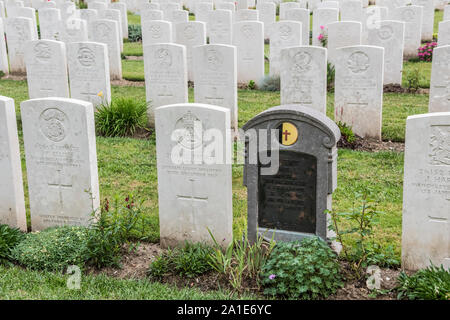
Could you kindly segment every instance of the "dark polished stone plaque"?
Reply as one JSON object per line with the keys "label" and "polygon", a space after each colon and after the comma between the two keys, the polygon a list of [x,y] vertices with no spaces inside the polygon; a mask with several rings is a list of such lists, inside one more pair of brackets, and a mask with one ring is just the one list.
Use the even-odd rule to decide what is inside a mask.
{"label": "dark polished stone plaque", "polygon": [[279,162],[280,166],[277,174],[269,176],[259,175],[259,207],[258,222],[260,227],[273,229],[307,233],[316,233],[316,194],[317,172],[317,161],[315,157],[310,155],[291,151],[280,151],[279,156]]}

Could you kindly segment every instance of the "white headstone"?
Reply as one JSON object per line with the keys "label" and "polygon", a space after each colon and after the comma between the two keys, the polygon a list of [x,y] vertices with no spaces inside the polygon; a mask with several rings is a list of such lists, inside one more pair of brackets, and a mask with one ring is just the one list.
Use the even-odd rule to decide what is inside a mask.
{"label": "white headstone", "polygon": [[450,112],[450,44],[445,46],[438,47],[433,50],[432,73],[431,72],[430,91],[429,112]]}
{"label": "white headstone", "polygon": [[66,43],[75,42],[88,41],[88,26],[86,20],[80,19],[71,19],[67,20],[61,20],[60,25],[60,33],[59,40],[60,40]]}
{"label": "white headstone", "polygon": [[300,4],[297,2],[284,2],[279,4],[279,19],[282,20],[288,20],[285,15],[286,11],[292,9],[296,9],[300,8]]}
{"label": "white headstone", "polygon": [[[122,24],[122,20],[120,10],[114,9],[106,9],[108,10],[103,10],[99,12],[99,19],[107,19],[115,21],[118,23],[119,38],[120,44],[120,49],[122,53],[123,49],[123,37]],[[95,29],[90,31],[95,32]]]}
{"label": "white headstone", "polygon": [[282,104],[299,104],[319,111],[326,114],[327,84],[327,50],[321,47],[307,46],[298,46],[284,49],[281,50],[280,99]]}
{"label": "white headstone", "polygon": [[17,73],[21,74],[26,72],[24,57],[24,50],[26,42],[33,40],[37,40],[33,31],[33,26],[31,18],[17,17],[11,18],[5,18],[5,30],[8,48],[8,53],[10,68],[10,73]]}
{"label": "white headstone", "polygon": [[14,100],[8,97],[0,96],[0,224],[6,224],[15,228],[19,228],[23,231],[27,230],[26,216],[20,152],[15,107]]}
{"label": "white headstone", "polygon": [[450,20],[450,5],[446,5],[444,9],[444,13],[443,20],[445,21]]}
{"label": "white headstone", "polygon": [[69,90],[67,68],[66,47],[63,42],[52,40],[36,40],[27,42],[25,46],[25,62],[26,66],[28,90],[30,99],[50,97],[58,97],[69,98]]}
{"label": "white headstone", "polygon": [[239,9],[241,10],[237,10],[235,14],[235,22],[248,21],[258,21],[259,19],[259,15],[257,10],[247,9]]}
{"label": "white headstone", "polygon": [[258,12],[259,10],[259,20],[264,23],[264,37],[265,39],[269,39],[270,33],[270,28],[271,24],[276,22],[276,6],[274,3],[270,2],[266,2],[260,3],[258,1],[257,8]]}
{"label": "white headstone", "polygon": [[407,5],[407,1],[405,0],[376,0],[376,5],[382,7],[387,7],[388,9],[388,19],[390,19],[392,20],[396,18],[395,9],[399,7],[402,7]]}
{"label": "white headstone", "polygon": [[269,71],[271,76],[279,76],[280,72],[280,55],[281,49],[294,46],[298,46],[302,44],[302,25],[300,22],[290,21],[280,21],[272,24],[270,28],[271,32],[270,37],[270,66],[269,64],[270,70]]}
{"label": "white headstone", "polygon": [[313,13],[313,25],[312,44],[315,46],[321,46],[321,42],[318,38],[322,31],[321,27],[326,28],[327,23],[337,22],[339,15],[339,10],[334,8],[318,8]]}
{"label": "white headstone", "polygon": [[195,21],[203,22],[207,23],[208,19],[209,12],[212,10],[213,10],[213,5],[212,3],[204,2],[198,2],[196,6],[195,17]]}
{"label": "white headstone", "polygon": [[237,0],[236,3],[236,7],[237,11],[239,9],[247,9],[249,8],[249,4],[248,1],[250,0]]}
{"label": "white headstone", "polygon": [[110,80],[122,79],[122,68],[120,48],[120,44],[118,26],[118,22],[106,19],[101,19],[92,22],[91,26],[91,30],[96,30],[93,34],[93,41],[107,44],[108,48],[109,65],[110,73]]}
{"label": "white headstone", "polygon": [[256,82],[263,78],[265,70],[264,49],[264,27],[262,22],[256,21],[246,21],[233,24],[233,45],[236,46],[237,54],[237,81],[241,83],[247,83],[251,80]]}
{"label": "white headstone", "polygon": [[450,21],[443,21],[439,23],[438,42],[438,46],[450,45]]}
{"label": "white headstone", "polygon": [[75,42],[67,44],[67,52],[69,77],[71,97],[73,98],[91,102],[95,107],[103,103],[109,103],[111,100],[111,93],[109,63],[107,45],[103,43],[89,42]]}
{"label": "white headstone", "polygon": [[151,44],[160,43],[169,43],[173,42],[172,35],[172,23],[167,21],[155,20],[144,20],[141,25],[142,33],[142,42],[144,46]]}
{"label": "white headstone", "polygon": [[341,3],[340,7],[341,21],[355,21],[362,22],[364,17],[364,12],[363,5],[361,1],[362,0],[346,0]]}
{"label": "white headstone", "polygon": [[153,10],[147,10],[141,11],[141,25],[144,21],[151,20],[164,20],[164,16],[163,11],[159,10],[151,9]]}
{"label": "white headstone", "polygon": [[409,116],[406,123],[403,195],[402,233],[402,268],[409,270],[416,270],[425,268],[432,263],[437,266],[443,265],[445,269],[450,269],[450,213],[449,209],[450,193],[450,153],[449,149],[450,133],[450,112],[427,114]]}
{"label": "white headstone", "polygon": [[6,16],[6,12],[4,4],[1,0],[0,3],[0,18],[5,18]]}
{"label": "white headstone", "polygon": [[34,35],[34,38],[38,38],[37,28],[36,15],[36,11],[34,8],[24,7],[18,7],[16,13],[17,15],[15,16],[19,17],[23,17],[30,18],[32,21],[33,25],[32,27]]}
{"label": "white headstone", "polygon": [[[5,38],[6,37],[2,36],[0,38],[0,71],[4,72],[4,76],[9,74],[9,69],[6,43]],[[4,35],[4,22],[3,24],[4,19],[0,19],[0,35]]]}
{"label": "white headstone", "polygon": [[236,47],[228,45],[222,45],[211,44],[194,47],[193,54],[194,96],[195,103],[204,103],[223,107],[230,110],[231,124],[232,129],[237,130],[237,120],[238,116],[237,111],[237,75],[236,52]]}
{"label": "white headstone", "polygon": [[[232,189],[231,150],[231,136],[228,131],[230,124],[230,113],[229,109],[216,106],[193,103],[195,104],[179,104],[160,107],[155,110],[156,126],[156,141],[158,176],[158,190],[160,233],[160,242],[163,247],[182,245],[187,241],[213,243],[209,231],[224,248],[232,241]],[[216,158],[210,161],[208,157],[210,152],[204,145],[214,146]],[[189,158],[193,153],[194,160],[180,165],[179,156]],[[214,134],[214,141],[222,141],[215,144],[209,141]]]}
{"label": "white headstone", "polygon": [[74,99],[58,98],[44,98],[25,101],[21,103],[21,113],[28,182],[31,222],[32,230],[42,230],[49,227],[64,225],[79,225],[86,226],[90,224],[93,214],[99,207],[99,191],[95,135],[94,114],[93,107],[91,103]]}
{"label": "white headstone", "polygon": [[351,46],[337,49],[335,72],[335,122],[340,121],[352,127],[353,132],[360,137],[381,140],[383,86],[384,58],[384,50],[382,47],[368,46]]}
{"label": "white headstone", "polygon": [[128,25],[127,8],[125,3],[118,2],[114,2],[109,5],[109,6],[111,9],[115,9],[120,11],[121,23],[122,30],[122,34],[124,39],[128,39]]}
{"label": "white headstone", "polygon": [[176,24],[176,43],[181,44],[186,46],[186,50],[188,73],[188,80],[193,81],[193,47],[202,45],[206,44],[206,23],[198,21],[188,21],[190,22]]}
{"label": "white headstone", "polygon": [[102,2],[94,1],[96,2],[89,2],[88,4],[88,8],[90,9],[94,9],[99,11],[106,10],[107,8],[107,4]]}
{"label": "white headstone", "polygon": [[405,28],[405,23],[400,21],[386,20],[384,21],[379,21],[379,28],[370,29],[368,35],[368,44],[370,45],[382,47],[384,48],[384,85],[393,84],[402,85],[403,55],[403,47]]}
{"label": "white headstone", "polygon": [[396,20],[405,22],[405,31],[404,54],[404,58],[417,57],[417,51],[421,44],[422,15],[423,8],[419,6],[405,6],[403,7],[399,7],[395,9],[396,15]]}
{"label": "white headstone", "polygon": [[60,32],[61,26],[61,17],[60,10],[55,8],[41,8],[38,12],[39,16],[40,28],[40,35],[41,39],[56,40],[60,39],[61,30]]}
{"label": "white headstone", "polygon": [[429,41],[433,39],[434,20],[435,10],[433,0],[412,0],[412,5],[422,6],[423,10],[422,29],[422,40],[425,41]]}
{"label": "white headstone", "polygon": [[209,44],[231,44],[232,40],[232,16],[231,11],[227,10],[215,10],[209,12],[207,27],[209,36]]}
{"label": "white headstone", "polygon": [[286,10],[285,15],[286,20],[296,21],[302,23],[302,45],[309,45],[310,43],[310,10],[301,8],[298,8],[294,9]]}
{"label": "white headstone", "polygon": [[149,122],[154,125],[154,112],[155,108],[165,105],[188,102],[187,74],[186,49],[183,45],[167,43],[145,45],[144,50],[145,81],[146,87],[146,98],[150,103],[150,107],[148,111]]}
{"label": "white headstone", "polygon": [[[387,20],[389,16],[388,12],[389,12],[387,7],[373,6],[369,6],[365,11],[363,19],[363,25],[362,44],[368,44],[369,30],[379,29],[380,25],[379,22],[382,21]],[[396,18],[391,19],[396,21]]]}
{"label": "white headstone", "polygon": [[326,29],[327,27],[328,43],[327,41],[328,55],[328,61],[333,64],[337,63],[336,62],[336,49],[342,47],[355,46],[361,44],[361,40],[362,26],[360,22],[352,21],[341,21],[327,24]]}

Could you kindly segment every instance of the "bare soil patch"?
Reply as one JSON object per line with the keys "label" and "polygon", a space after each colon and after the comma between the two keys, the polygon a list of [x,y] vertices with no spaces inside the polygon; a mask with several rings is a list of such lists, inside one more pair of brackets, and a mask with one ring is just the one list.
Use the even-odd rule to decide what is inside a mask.
{"label": "bare soil patch", "polygon": [[360,151],[367,151],[372,152],[387,151],[404,152],[405,145],[401,142],[384,141],[380,141],[373,139],[364,139],[360,137],[356,136],[356,141],[352,143],[348,143],[342,135],[341,138],[337,145],[338,148],[342,148]]}

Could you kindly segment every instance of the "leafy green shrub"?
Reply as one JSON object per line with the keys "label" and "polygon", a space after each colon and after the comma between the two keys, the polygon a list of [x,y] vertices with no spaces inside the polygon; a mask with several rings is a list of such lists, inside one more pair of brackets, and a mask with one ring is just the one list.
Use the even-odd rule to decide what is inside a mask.
{"label": "leafy green shrub", "polygon": [[0,79],[4,77],[5,75],[6,74],[2,71],[0,71]]}
{"label": "leafy green shrub", "polygon": [[131,42],[135,42],[142,41],[142,34],[141,25],[131,24],[129,25],[128,26],[128,41]]}
{"label": "leafy green shrub", "polygon": [[106,103],[99,106],[95,114],[96,126],[98,134],[109,137],[120,137],[131,136],[135,133],[137,129],[145,129],[147,122],[147,113],[148,103],[144,101],[130,98],[120,98],[113,100],[110,104]]}
{"label": "leafy green shrub", "polygon": [[[355,201],[351,212],[344,212],[340,213],[334,212],[330,212],[331,222],[330,229],[336,233],[336,238],[342,245],[342,251],[345,258],[348,261],[353,272],[353,277],[360,279],[365,275],[364,269],[373,264],[381,266],[395,266],[400,263],[396,257],[392,246],[383,248],[375,242],[374,233],[374,228],[379,222],[380,212],[376,210],[376,204],[370,195],[369,189],[364,191],[355,193]],[[339,229],[343,225],[348,226],[346,229]]]}
{"label": "leafy green shrub", "polygon": [[407,298],[411,300],[417,299],[432,300],[450,300],[450,272],[442,266],[438,267],[432,265],[426,269],[420,270],[412,276],[408,276],[406,273],[402,272],[398,278],[399,285],[398,289],[398,299]]}
{"label": "leafy green shrub", "polygon": [[302,242],[278,242],[272,252],[262,269],[261,277],[265,295],[280,296],[291,298],[310,299],[316,299],[320,297],[326,297],[336,292],[337,289],[343,285],[340,274],[339,266],[336,256],[324,241],[316,237],[302,239]]}
{"label": "leafy green shrub", "polygon": [[160,278],[166,274],[172,273],[181,276],[185,276],[191,278],[202,274],[212,270],[209,262],[213,249],[205,244],[197,243],[194,244],[186,242],[184,247],[168,250],[161,255],[153,262],[151,264],[148,271],[149,275],[154,278]]}
{"label": "leafy green shrub", "polygon": [[12,228],[5,224],[1,224],[0,227],[0,265],[5,264],[9,264],[11,259],[11,253],[12,249],[16,246],[25,238],[25,234],[20,231],[20,230],[16,228]]}
{"label": "leafy green shrub", "polygon": [[67,227],[50,228],[40,232],[35,232],[27,234],[24,240],[19,243],[11,252],[12,258],[22,265],[30,269],[54,271],[62,272],[70,265],[77,265],[82,267],[86,259],[87,251],[87,245],[88,229],[83,227],[65,226]]}
{"label": "leafy green shrub", "polygon": [[256,85],[255,81],[251,80],[250,80],[248,84],[248,88],[251,90],[255,90],[256,89]]}
{"label": "leafy green shrub", "polygon": [[419,66],[415,66],[406,72],[407,88],[411,91],[416,91],[419,89],[420,85],[420,80],[422,76],[421,71]]}
{"label": "leafy green shrub", "polygon": [[116,196],[111,204],[107,198],[103,203],[97,216],[97,220],[92,224],[87,241],[88,252],[87,256],[90,264],[98,268],[109,266],[118,266],[121,256],[121,251],[124,244],[129,240],[134,238],[132,234],[143,214],[141,208],[141,203],[135,202],[132,196],[128,196],[123,200]]}
{"label": "leafy green shrub", "polygon": [[351,126],[350,126],[345,123],[339,121],[337,124],[340,130],[342,138],[346,141],[346,142],[351,144],[355,142],[356,140],[355,134],[353,132]]}
{"label": "leafy green shrub", "polygon": [[78,9],[88,9],[88,7],[87,3],[84,2],[86,1],[79,1],[78,4]]}
{"label": "leafy green shrub", "polygon": [[280,91],[280,77],[278,76],[265,76],[260,82],[258,85],[258,88],[263,91]]}
{"label": "leafy green shrub", "polygon": [[260,287],[259,276],[262,266],[263,266],[270,254],[275,244],[273,239],[268,243],[264,242],[264,236],[259,236],[253,245],[248,241],[247,234],[244,234],[244,238],[241,240],[236,239],[229,244],[225,251],[221,247],[210,231],[210,234],[215,244],[214,252],[210,255],[210,264],[214,270],[225,275],[233,289],[239,291],[243,290],[243,285],[244,279],[252,279],[256,280],[256,285]]}

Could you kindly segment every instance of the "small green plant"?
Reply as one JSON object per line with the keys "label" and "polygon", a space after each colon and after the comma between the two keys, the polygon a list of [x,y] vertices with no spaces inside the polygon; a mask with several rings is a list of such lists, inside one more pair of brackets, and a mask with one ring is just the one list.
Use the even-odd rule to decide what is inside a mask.
{"label": "small green plant", "polygon": [[409,91],[411,91],[416,92],[419,88],[420,87],[421,71],[419,66],[414,66],[414,67],[407,71],[406,76],[407,84]]}
{"label": "small green plant", "polygon": [[139,129],[145,129],[147,122],[147,110],[149,103],[143,101],[130,98],[119,98],[112,101],[110,104],[106,103],[101,104],[97,109],[95,116],[97,130],[100,135],[110,137],[120,137],[131,136]]}
{"label": "small green plant", "polygon": [[259,275],[262,268],[276,243],[272,240],[268,243],[265,242],[263,236],[259,236],[254,244],[251,244],[248,240],[246,233],[242,240],[235,240],[230,243],[225,250],[223,248],[216,240],[211,232],[209,231],[211,237],[215,244],[214,251],[210,257],[210,264],[214,270],[226,276],[233,289],[237,291],[242,291],[244,279],[254,279],[258,287],[260,286]]}
{"label": "small green plant", "polygon": [[137,42],[142,41],[142,34],[141,25],[131,24],[129,25],[128,26],[128,41],[131,42]]}
{"label": "small green plant", "polygon": [[356,142],[356,138],[355,135],[352,130],[351,126],[350,126],[345,123],[339,121],[337,124],[340,130],[342,138],[344,139],[344,141],[350,144],[352,144]]}
{"label": "small green plant", "polygon": [[261,276],[264,288],[264,294],[274,296],[280,296],[289,298],[304,299],[316,299],[322,297],[328,297],[344,284],[341,280],[339,264],[336,256],[324,241],[316,237],[304,238],[301,242],[278,242],[262,269]]}
{"label": "small green plant", "polygon": [[25,235],[20,230],[16,228],[12,228],[5,224],[1,224],[0,227],[0,265],[10,264],[12,259],[11,256],[11,251],[24,239]]}
{"label": "small green plant", "polygon": [[255,90],[256,89],[256,85],[255,81],[251,80],[250,80],[248,84],[248,88],[251,90]]}
{"label": "small green plant", "polygon": [[78,9],[88,9],[88,7],[87,3],[84,3],[86,2],[82,0],[78,2]]}
{"label": "small green plant", "polygon": [[278,76],[265,76],[260,82],[258,85],[258,88],[263,91],[280,91],[280,77]]}
{"label": "small green plant", "polygon": [[5,75],[5,73],[4,72],[0,70],[0,79],[4,77]]}
{"label": "small green plant", "polygon": [[162,254],[154,261],[150,265],[148,272],[149,276],[153,278],[161,278],[168,274],[175,274],[184,277],[192,278],[205,273],[211,271],[212,269],[209,263],[210,256],[212,252],[212,248],[203,243],[192,243],[186,242],[184,246],[185,247],[170,249]]}
{"label": "small green plant", "polygon": [[83,268],[85,262],[88,248],[86,246],[88,234],[88,229],[83,227],[64,226],[64,227],[50,228],[40,232],[35,232],[27,234],[24,240],[19,243],[11,252],[12,258],[25,267],[32,269],[62,272],[70,265],[76,265]]}
{"label": "small green plant", "polygon": [[116,196],[111,204],[108,199],[104,200],[99,213],[95,215],[96,218],[91,226],[87,242],[88,254],[88,259],[90,264],[98,268],[109,266],[118,266],[121,256],[121,251],[123,246],[129,239],[133,239],[132,234],[136,227],[142,215],[141,207],[141,203],[135,201],[130,194],[123,200]]}
{"label": "small green plant", "polygon": [[443,266],[437,267],[432,264],[427,268],[419,271],[410,277],[402,271],[398,278],[399,286],[397,289],[398,293],[398,299],[406,298],[412,300],[418,299],[427,300],[450,300],[450,274],[449,270],[445,270]]}
{"label": "small green plant", "polygon": [[[343,246],[342,251],[346,260],[349,262],[355,278],[360,280],[364,275],[364,269],[371,264],[384,265],[395,265],[399,263],[392,256],[388,256],[374,241],[374,228],[378,222],[381,212],[376,210],[376,205],[369,195],[369,191],[355,193],[356,201],[361,204],[357,206],[353,203],[353,208],[351,212],[335,213],[337,212],[329,212],[331,217],[332,222],[329,228],[336,233],[336,238]],[[339,226],[348,224],[348,228],[340,230]],[[393,254],[393,248],[386,252]]]}

